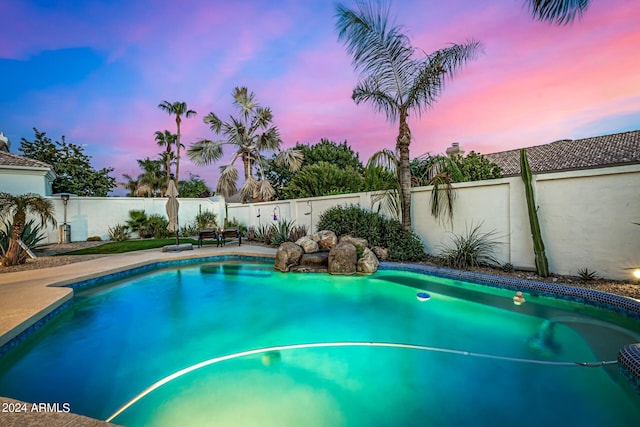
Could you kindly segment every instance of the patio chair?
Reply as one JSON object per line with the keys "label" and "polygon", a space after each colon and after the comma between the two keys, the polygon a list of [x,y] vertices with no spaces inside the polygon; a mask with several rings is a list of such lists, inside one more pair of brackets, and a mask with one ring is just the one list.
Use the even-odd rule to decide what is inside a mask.
{"label": "patio chair", "polygon": [[242,235],[239,229],[235,227],[225,228],[227,229],[218,230],[217,235],[217,246],[224,246],[227,239],[233,239],[238,238],[238,246],[240,246],[242,242]]}
{"label": "patio chair", "polygon": [[214,239],[218,242],[218,232],[216,229],[212,228],[204,228],[199,231],[198,238],[198,247],[201,248],[203,244],[203,240],[206,239]]}

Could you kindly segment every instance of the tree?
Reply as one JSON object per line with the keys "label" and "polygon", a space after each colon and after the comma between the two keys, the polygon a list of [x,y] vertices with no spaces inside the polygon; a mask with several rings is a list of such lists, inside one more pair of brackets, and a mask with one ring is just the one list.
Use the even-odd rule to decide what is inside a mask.
{"label": "tree", "polygon": [[176,143],[177,139],[177,135],[165,130],[164,132],[156,131],[155,134],[155,140],[158,146],[165,147],[165,151],[161,154],[163,163],[164,171],[167,175],[171,175],[171,164],[176,158],[172,148]]}
{"label": "tree", "polygon": [[131,175],[127,174],[123,174],[123,177],[128,181],[119,183],[118,184],[119,187],[123,187],[129,191],[128,195],[126,196],[133,197],[137,196],[137,191],[139,187],[139,179],[137,178],[133,178]]}
{"label": "tree", "polygon": [[175,119],[177,128],[176,140],[175,144],[177,148],[176,153],[176,166],[175,181],[177,185],[179,182],[180,151],[181,147],[181,124],[183,115],[187,118],[191,118],[197,114],[196,111],[188,109],[186,102],[177,102],[171,103],[165,100],[157,106],[162,110],[171,115],[175,115]]}
{"label": "tree", "polygon": [[212,195],[209,187],[207,186],[205,181],[199,176],[195,174],[189,173],[189,180],[184,180],[179,182],[179,188],[178,188],[180,197],[187,198],[198,198],[209,197]]}
{"label": "tree", "polygon": [[543,21],[558,25],[564,25],[572,22],[576,17],[580,17],[584,11],[590,6],[590,0],[525,0],[534,18]]}
{"label": "tree", "polygon": [[37,194],[31,193],[20,195],[13,195],[3,192],[0,195],[0,218],[13,216],[12,222],[13,226],[9,243],[7,250],[2,253],[1,260],[3,266],[10,266],[24,263],[26,260],[26,253],[19,243],[20,236],[22,236],[26,221],[27,214],[38,215],[42,226],[49,222],[55,227],[56,221],[53,215],[54,211],[53,205],[51,201]]}
{"label": "tree", "polygon": [[346,168],[342,168],[335,164],[322,161],[305,166],[291,178],[291,180],[284,188],[284,193],[286,197],[291,199],[350,193],[354,193],[363,191],[364,181],[362,174],[350,166]]}
{"label": "tree", "polygon": [[148,195],[152,197],[159,197],[163,196],[167,186],[169,177],[162,169],[162,162],[159,160],[153,160],[148,157],[141,160],[136,160],[143,172],[138,178],[138,187],[136,191],[137,195]]}
{"label": "tree", "polygon": [[402,223],[405,230],[411,230],[410,206],[411,202],[411,178],[409,164],[409,147],[411,140],[411,133],[408,123],[409,114],[414,112],[419,115],[433,104],[442,91],[446,80],[452,76],[467,61],[474,58],[482,48],[480,42],[471,40],[464,44],[457,44],[416,59],[416,49],[410,43],[408,36],[402,33],[401,27],[389,25],[389,8],[379,2],[374,5],[360,1],[357,10],[349,9],[342,5],[337,6],[339,40],[345,41],[347,51],[352,54],[354,67],[364,75],[353,91],[352,98],[358,104],[369,101],[376,110],[384,113],[390,122],[398,122],[399,127],[396,145],[399,161],[399,174],[400,178]]}
{"label": "tree", "polygon": [[91,157],[86,155],[82,146],[65,142],[65,136],[62,136],[62,142],[53,141],[47,137],[45,132],[40,132],[34,127],[35,138],[32,142],[22,137],[20,150],[25,156],[51,165],[57,177],[53,184],[53,193],[59,193],[66,192],[81,196],[105,197],[115,185],[115,179],[109,175],[114,169],[110,168],[104,168],[97,171],[91,166]]}
{"label": "tree", "polygon": [[471,151],[468,155],[464,156],[459,155],[455,155],[451,158],[456,162],[464,177],[464,181],[476,181],[501,178],[502,176],[502,169],[498,165],[491,161],[481,154]]}
{"label": "tree", "polygon": [[[300,152],[292,149],[280,151],[281,139],[277,127],[272,125],[273,117],[271,110],[267,107],[262,107],[257,104],[254,93],[250,93],[246,87],[236,87],[233,92],[234,104],[240,111],[240,118],[235,118],[231,115],[229,122],[224,122],[215,114],[211,112],[203,119],[205,123],[210,125],[210,129],[217,134],[222,134],[226,139],[222,141],[215,141],[204,139],[192,144],[188,151],[188,157],[198,165],[206,165],[220,159],[223,155],[222,146],[226,144],[234,146],[235,152],[229,164],[221,167],[221,173],[217,187],[216,192],[228,197],[237,192],[238,171],[234,165],[236,159],[242,159],[245,181],[240,193],[243,202],[254,199],[270,200],[274,194],[274,189],[264,173],[264,166],[265,160],[261,152],[268,151],[278,151],[275,161],[279,165],[285,166],[296,172],[300,167],[302,156]],[[260,179],[256,180],[252,173],[255,166]]]}
{"label": "tree", "polygon": [[[317,143],[312,145],[297,143],[294,149],[302,153],[303,158],[300,167],[301,170],[310,165],[320,162],[325,162],[330,163],[342,169],[350,168],[358,173],[362,173],[364,168],[359,158],[358,153],[353,151],[346,141],[339,144],[324,138]],[[274,198],[282,199],[286,197],[284,189],[291,181],[295,173],[283,165],[279,165],[276,161],[276,157],[275,153],[265,164],[265,175],[274,188],[275,193]]]}

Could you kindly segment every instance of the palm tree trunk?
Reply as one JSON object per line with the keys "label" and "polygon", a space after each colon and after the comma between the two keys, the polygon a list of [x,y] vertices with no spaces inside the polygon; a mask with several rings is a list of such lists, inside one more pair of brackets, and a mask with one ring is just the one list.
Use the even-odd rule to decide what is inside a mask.
{"label": "palm tree trunk", "polygon": [[179,174],[180,158],[181,136],[181,128],[180,130],[181,119],[179,115],[176,115],[177,133],[177,139],[176,162],[176,166],[175,183],[176,187],[177,187],[179,180]]}
{"label": "palm tree trunk", "polygon": [[411,231],[411,175],[410,170],[409,147],[411,139],[411,133],[407,121],[407,112],[401,110],[399,124],[399,136],[398,134],[396,149],[399,155],[399,170],[401,193],[401,198],[402,226],[404,230]]}
{"label": "palm tree trunk", "polygon": [[23,248],[19,245],[18,241],[21,237],[26,221],[26,213],[22,210],[19,209],[15,214],[13,220],[13,226],[12,233],[8,248],[3,260],[3,265],[6,266],[17,265],[23,263],[26,259],[26,254]]}
{"label": "palm tree trunk", "polygon": [[242,159],[243,159],[244,173],[245,181],[251,174],[251,159],[249,154],[243,153]]}

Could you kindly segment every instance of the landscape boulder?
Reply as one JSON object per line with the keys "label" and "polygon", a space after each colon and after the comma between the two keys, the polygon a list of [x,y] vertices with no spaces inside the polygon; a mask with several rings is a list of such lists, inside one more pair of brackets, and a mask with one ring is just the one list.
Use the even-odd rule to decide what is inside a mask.
{"label": "landscape boulder", "polygon": [[343,236],[339,239],[339,242],[351,243],[352,244],[358,248],[358,247],[364,249],[368,247],[368,243],[367,239],[354,237],[348,234]]}
{"label": "landscape boulder", "polygon": [[356,247],[350,243],[345,243],[341,242],[330,249],[328,263],[328,273],[335,275],[351,275],[356,273],[357,255]]}
{"label": "landscape boulder", "polygon": [[377,271],[379,263],[377,258],[375,254],[369,249],[365,248],[362,256],[357,262],[357,272],[361,273],[365,273],[369,274]]}
{"label": "landscape boulder", "polygon": [[318,243],[311,238],[307,236],[304,236],[296,241],[295,243],[301,247],[303,247],[302,248],[306,254],[318,252],[319,248],[319,247]]}
{"label": "landscape boulder", "polygon": [[380,261],[384,261],[388,260],[389,256],[389,250],[386,248],[378,246],[373,246],[372,250],[378,259]]}
{"label": "landscape boulder", "polygon": [[327,230],[322,230],[313,236],[313,240],[317,241],[318,245],[320,249],[330,249],[334,247],[338,242],[337,236],[333,231]]}
{"label": "landscape boulder", "polygon": [[290,242],[286,242],[281,244],[277,251],[274,266],[275,269],[282,272],[288,272],[292,266],[298,265],[299,262],[304,252],[302,248],[298,245],[294,243]]}

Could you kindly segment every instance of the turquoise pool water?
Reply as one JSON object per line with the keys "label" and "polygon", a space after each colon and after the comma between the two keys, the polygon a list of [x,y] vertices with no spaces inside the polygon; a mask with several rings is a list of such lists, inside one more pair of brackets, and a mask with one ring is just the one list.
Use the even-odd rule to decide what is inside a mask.
{"label": "turquoise pool water", "polygon": [[[639,323],[600,309],[544,298],[529,297],[524,305],[514,306],[511,292],[408,272],[382,271],[370,276],[345,277],[311,274],[283,274],[272,270],[272,265],[225,262],[157,271],[76,293],[74,304],[0,359],[0,395],[28,401],[69,403],[73,412],[106,420],[147,388],[177,372],[216,358],[256,349],[312,343],[361,343],[330,346],[258,351],[252,354],[209,364],[181,375],[149,392],[113,419],[114,423],[127,426],[273,426],[472,425],[476,426],[635,425],[640,417],[640,396],[631,390],[614,365],[592,368],[552,363],[613,361],[622,345],[640,342]],[[416,348],[364,346],[369,342],[411,344]],[[432,298],[422,303],[415,298],[418,291],[428,291]],[[526,362],[522,359],[552,364]]]}

